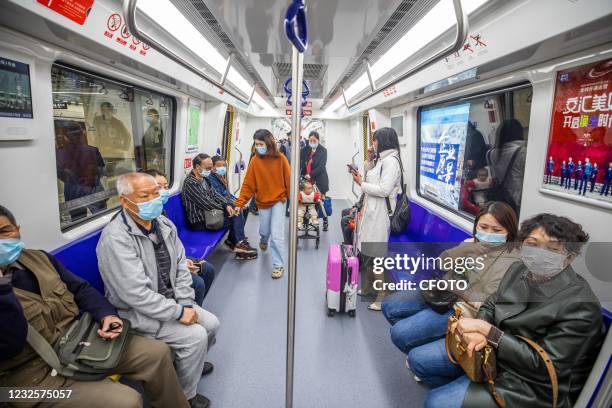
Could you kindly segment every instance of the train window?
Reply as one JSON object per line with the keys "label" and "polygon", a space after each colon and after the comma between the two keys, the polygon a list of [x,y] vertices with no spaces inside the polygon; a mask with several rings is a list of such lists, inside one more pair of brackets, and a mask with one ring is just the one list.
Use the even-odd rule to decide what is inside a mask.
{"label": "train window", "polygon": [[170,97],[56,64],[52,68],[52,84],[60,221],[63,230],[94,216],[113,209],[119,205],[116,187],[117,178],[124,173],[155,168],[170,175],[174,122],[174,100]]}
{"label": "train window", "polygon": [[520,211],[531,105],[531,87],[526,85],[508,90],[488,93],[484,96],[477,96],[419,108],[419,163],[417,189],[420,195],[469,218],[473,217],[488,201],[504,201],[513,207],[518,215]]}

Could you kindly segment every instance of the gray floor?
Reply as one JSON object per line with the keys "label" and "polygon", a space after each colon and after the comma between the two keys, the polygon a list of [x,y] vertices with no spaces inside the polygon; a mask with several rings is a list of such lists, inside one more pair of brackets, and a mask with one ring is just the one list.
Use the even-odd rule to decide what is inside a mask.
{"label": "gray floor", "polygon": [[[394,347],[389,338],[389,327],[381,313],[366,310],[367,303],[360,301],[356,319],[341,314],[331,318],[326,316],[325,297],[325,273],[328,244],[340,242],[339,211],[347,203],[334,201],[335,212],[330,222],[330,231],[323,233],[320,248],[316,250],[313,242],[300,241],[298,256],[294,400],[294,407],[421,407],[427,389],[412,380],[405,366],[403,354]],[[217,268],[217,277],[203,306],[217,315],[222,322],[216,345],[210,350],[209,359],[215,366],[215,371],[200,382],[198,391],[210,398],[214,408],[255,407],[283,407],[285,402],[286,327],[287,277],[277,280],[271,279],[271,258],[267,252],[254,261],[238,262],[223,247],[218,247],[209,259]],[[250,215],[246,231],[253,247],[258,243],[258,217]]]}

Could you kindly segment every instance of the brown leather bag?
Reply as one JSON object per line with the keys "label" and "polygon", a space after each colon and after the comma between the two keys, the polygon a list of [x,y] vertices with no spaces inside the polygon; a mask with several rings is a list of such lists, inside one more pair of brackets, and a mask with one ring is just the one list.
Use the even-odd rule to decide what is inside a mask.
{"label": "brown leather bag", "polygon": [[467,349],[467,345],[459,333],[451,331],[451,326],[461,318],[461,309],[455,307],[455,315],[449,316],[446,337],[446,349],[449,360],[456,365],[460,365],[470,380],[479,383],[487,382],[489,384],[491,393],[499,407],[504,408],[505,404],[503,400],[496,390],[494,384],[494,380],[497,374],[497,367],[495,350],[488,343],[484,348],[479,351],[475,351],[470,358]]}
{"label": "brown leather bag", "polygon": [[[471,358],[467,352],[467,345],[459,334],[451,331],[451,326],[461,318],[461,309],[455,307],[455,315],[449,316],[446,337],[446,349],[449,360],[456,365],[460,365],[470,380],[474,382],[481,383],[486,381],[490,387],[490,391],[495,401],[500,408],[505,408],[505,402],[495,389],[494,380],[497,374],[497,367],[495,350],[488,343],[482,350],[474,352]],[[555,368],[550,357],[544,349],[537,343],[523,336],[517,335],[518,338],[524,341],[538,353],[545,363],[552,387],[552,407],[556,408],[558,399],[558,381]]]}

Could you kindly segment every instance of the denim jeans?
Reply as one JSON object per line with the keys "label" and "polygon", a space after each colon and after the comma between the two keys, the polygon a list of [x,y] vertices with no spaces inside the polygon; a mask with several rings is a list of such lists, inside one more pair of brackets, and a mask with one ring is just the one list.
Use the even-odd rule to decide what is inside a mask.
{"label": "denim jeans", "polygon": [[285,203],[281,202],[278,202],[269,208],[259,208],[259,213],[260,225],[259,232],[262,243],[267,244],[270,240],[270,245],[273,263],[273,267],[284,267],[285,264],[284,259],[285,223]]}
{"label": "denim jeans", "polygon": [[441,339],[413,348],[408,354],[408,361],[411,371],[428,385],[432,387],[440,387],[451,382],[465,374],[461,367],[452,363],[448,358],[445,345],[445,339]]}
{"label": "denim jeans", "polygon": [[390,330],[391,341],[404,353],[408,354],[412,348],[434,341],[444,336],[446,331],[448,318],[454,311],[450,310],[443,314],[439,314],[428,306],[422,298],[420,291],[416,290],[412,291],[406,290],[394,294],[385,298],[382,304],[382,309],[383,313],[392,326]]}
{"label": "denim jeans", "polygon": [[205,285],[204,295],[202,299],[204,299],[210,288],[215,277],[216,271],[214,266],[210,262],[206,262],[202,264],[201,271],[197,274],[202,278]]}
{"label": "denim jeans", "polygon": [[236,244],[240,242],[245,239],[244,227],[245,221],[241,213],[233,217],[225,216],[224,221],[224,228],[228,228],[229,231],[228,238],[231,243]]}
{"label": "denim jeans", "polygon": [[195,301],[198,306],[202,306],[206,291],[206,286],[203,278],[196,274],[192,273],[192,287],[195,293]]}

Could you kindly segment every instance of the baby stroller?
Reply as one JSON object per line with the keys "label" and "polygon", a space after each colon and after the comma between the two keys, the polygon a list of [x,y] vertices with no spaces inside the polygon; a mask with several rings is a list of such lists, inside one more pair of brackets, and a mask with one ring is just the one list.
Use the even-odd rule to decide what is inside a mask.
{"label": "baby stroller", "polygon": [[[305,206],[305,210],[303,216],[303,224],[298,226],[298,239],[310,240],[315,239],[315,248],[318,249],[320,241],[320,228],[318,224],[313,224],[311,218],[311,214],[310,209],[312,205],[317,211],[321,203],[314,202],[316,203],[299,203]],[[311,181],[303,178],[299,181],[301,186],[305,181],[309,182]],[[318,193],[318,189],[317,189],[315,184],[313,184],[313,189],[315,193]]]}

